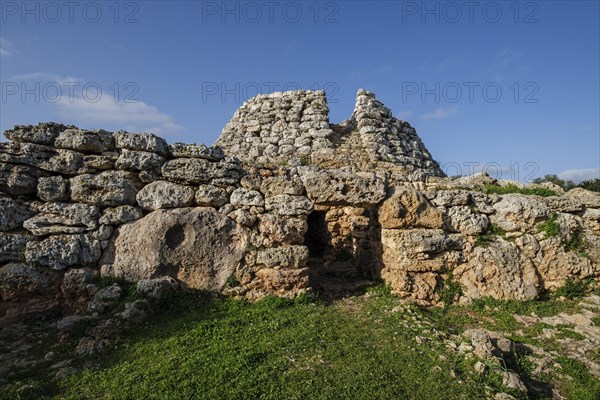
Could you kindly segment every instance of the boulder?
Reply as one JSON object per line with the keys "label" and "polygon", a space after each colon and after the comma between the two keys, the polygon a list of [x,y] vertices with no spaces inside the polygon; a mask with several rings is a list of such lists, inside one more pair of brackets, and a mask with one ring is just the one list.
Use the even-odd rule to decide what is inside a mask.
{"label": "boulder", "polygon": [[164,181],[156,181],[147,185],[139,191],[136,197],[139,206],[146,210],[154,210],[166,208],[174,208],[191,206],[194,201],[194,191],[191,187]]}
{"label": "boulder", "polygon": [[151,279],[143,279],[137,282],[137,292],[147,298],[157,301],[162,301],[166,299],[169,294],[177,290],[179,285],[177,281],[172,277],[167,276]]}
{"label": "boulder", "polygon": [[166,162],[165,158],[155,153],[142,151],[123,149],[115,164],[117,169],[140,171],[154,171],[159,172],[162,166]]}
{"label": "boulder", "polygon": [[115,168],[115,161],[118,157],[117,153],[104,153],[107,154],[113,154],[116,156],[102,155],[88,155],[84,156],[84,167],[90,168],[92,169],[101,171],[113,169]]}
{"label": "boulder", "polygon": [[115,140],[117,149],[123,149],[143,151],[156,153],[165,158],[169,156],[169,149],[165,140],[153,134],[147,133],[130,133],[122,131],[114,132],[113,136]]}
{"label": "boulder", "polygon": [[143,217],[143,211],[136,207],[127,205],[113,208],[109,208],[105,209],[99,221],[101,224],[112,225],[119,225],[135,220],[139,219]]}
{"label": "boulder", "polygon": [[24,222],[22,226],[35,235],[40,236],[54,234],[67,234],[82,233],[97,229],[100,212],[98,207],[77,203],[73,204],[67,203],[46,203],[39,207],[39,213]]}
{"label": "boulder", "polygon": [[520,231],[523,232],[530,230],[538,224],[550,216],[551,210],[536,197],[517,194],[503,195],[501,200],[493,206],[496,212],[490,216],[491,222],[508,232]]}
{"label": "boulder", "polygon": [[435,193],[435,197],[431,201],[432,204],[439,207],[445,207],[466,206],[470,204],[471,200],[471,192],[464,190],[441,190]]}
{"label": "boulder", "polygon": [[0,232],[13,230],[22,227],[24,221],[28,219],[37,212],[30,203],[19,201],[0,195]]}
{"label": "boulder", "polygon": [[84,153],[91,153],[100,154],[104,152],[112,151],[114,148],[114,140],[111,132],[100,130],[89,131],[75,128],[71,128],[65,130],[59,134],[55,141],[54,145],[56,148],[73,150]]}
{"label": "boulder", "polygon": [[65,272],[61,286],[61,291],[66,298],[71,298],[84,297],[92,295],[96,292],[97,287],[93,282],[98,280],[99,274],[97,270],[92,268],[73,268]]}
{"label": "boulder", "polygon": [[35,126],[30,125],[22,126],[17,125],[14,129],[5,131],[4,136],[15,142],[22,142],[46,145],[53,145],[54,141],[59,134],[66,129],[74,127],[51,122],[47,123],[41,123]]}
{"label": "boulder", "polygon": [[581,188],[575,188],[570,190],[566,194],[566,196],[574,199],[583,203],[586,207],[593,208],[600,208],[600,193],[588,190]]}
{"label": "boulder", "polygon": [[39,199],[49,202],[63,202],[69,200],[69,195],[68,191],[69,181],[61,176],[53,176],[51,177],[43,177],[39,178],[37,186],[37,195]]}
{"label": "boulder", "polygon": [[377,204],[385,198],[386,194],[386,184],[384,180],[373,173],[367,172],[360,172],[354,173],[343,170],[321,170],[311,167],[299,167],[298,171],[301,179],[306,189],[307,196],[313,201],[318,204],[329,205],[351,205],[364,206]]}
{"label": "boulder", "polygon": [[391,197],[383,202],[379,210],[379,221],[382,227],[388,229],[394,229],[411,227],[428,228],[435,229],[443,227],[442,213],[436,208],[431,206],[423,194],[411,189],[399,187]]}
{"label": "boulder", "polygon": [[104,274],[132,282],[164,276],[172,276],[188,287],[211,290],[220,290],[243,257],[248,241],[247,233],[228,218],[211,208],[198,207],[154,211],[143,218],[120,227],[111,244],[110,249],[103,260],[105,264],[112,264],[111,268],[102,269]]}
{"label": "boulder", "polygon": [[101,207],[114,207],[124,205],[135,205],[137,192],[144,186],[137,176],[130,172],[122,171],[108,171],[94,175],[88,174],[75,177],[70,179],[71,193],[71,197],[74,201],[87,203]]}
{"label": "boulder", "polygon": [[195,196],[195,201],[198,206],[204,206],[218,208],[228,203],[229,199],[229,195],[226,189],[225,189],[211,185],[205,185],[200,185],[197,190]]}
{"label": "boulder", "polygon": [[10,263],[0,268],[0,297],[5,301],[21,298],[26,298],[35,295],[55,295],[59,290],[60,274],[50,270],[20,263]]}
{"label": "boulder", "polygon": [[500,238],[496,238],[485,247],[476,247],[470,255],[467,263],[461,265],[454,269],[453,274],[463,287],[463,294],[466,299],[474,299],[490,296],[497,299],[506,300],[531,300],[537,296],[540,284],[536,270],[531,260],[523,256],[516,245]]}
{"label": "boulder", "polygon": [[57,270],[62,270],[72,266],[92,266],[96,264],[100,258],[101,254],[101,246],[99,241],[90,234],[81,234],[77,235],[61,235],[53,236],[38,242],[28,242],[26,246],[25,257],[27,263],[35,265],[47,266]]}
{"label": "boulder", "polygon": [[313,202],[304,196],[278,195],[276,196],[265,198],[265,206],[267,211],[271,211],[280,216],[292,216],[309,215],[313,210]]}
{"label": "boulder", "polygon": [[452,232],[459,232],[466,235],[473,235],[484,232],[486,231],[489,225],[489,218],[484,214],[480,214],[472,211],[470,207],[466,206],[456,206],[448,209],[444,216],[444,220],[449,231]]}
{"label": "boulder", "polygon": [[557,211],[573,213],[581,211],[584,209],[583,203],[575,197],[567,196],[550,196],[548,197],[540,197],[540,200],[552,209]]}

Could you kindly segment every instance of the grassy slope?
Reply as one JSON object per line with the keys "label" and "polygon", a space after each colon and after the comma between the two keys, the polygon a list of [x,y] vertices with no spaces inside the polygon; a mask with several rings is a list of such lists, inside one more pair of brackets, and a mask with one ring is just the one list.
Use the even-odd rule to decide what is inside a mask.
{"label": "grassy slope", "polygon": [[[513,312],[549,314],[572,307],[571,303],[542,302],[510,303],[479,302],[469,307],[421,310],[413,306],[405,306],[399,311],[392,311],[400,302],[383,286],[370,289],[369,295],[330,304],[283,300],[272,298],[253,304],[228,299],[216,300],[197,294],[188,294],[174,301],[146,326],[131,333],[125,341],[95,361],[98,367],[72,376],[55,387],[55,398],[82,399],[110,398],[115,399],[159,398],[248,399],[482,399],[502,390],[517,395],[503,387],[496,370],[481,376],[473,372],[474,358],[466,359],[448,350],[442,340],[450,332],[460,331],[468,326],[481,325],[481,321],[490,328],[514,328]],[[564,358],[565,373],[574,377],[563,384],[567,399],[593,399],[600,394],[600,383],[583,370],[580,364]],[[415,340],[416,335],[429,338],[418,345]],[[34,378],[34,384],[43,386],[43,380]],[[16,398],[7,391],[8,398]]]}

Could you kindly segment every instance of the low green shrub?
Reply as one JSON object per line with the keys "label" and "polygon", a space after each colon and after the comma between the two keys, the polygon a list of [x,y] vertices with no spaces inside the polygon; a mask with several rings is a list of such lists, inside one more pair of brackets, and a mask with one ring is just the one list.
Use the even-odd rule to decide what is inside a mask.
{"label": "low green shrub", "polygon": [[557,221],[558,217],[558,213],[554,213],[549,219],[539,224],[537,227],[538,232],[543,232],[546,238],[554,237],[560,234],[560,226]]}

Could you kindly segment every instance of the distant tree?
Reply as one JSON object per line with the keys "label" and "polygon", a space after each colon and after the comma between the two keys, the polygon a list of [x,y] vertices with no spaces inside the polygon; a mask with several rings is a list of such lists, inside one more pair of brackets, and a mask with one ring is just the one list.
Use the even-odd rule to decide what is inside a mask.
{"label": "distant tree", "polygon": [[567,191],[577,186],[574,182],[570,180],[566,181],[560,178],[555,174],[548,174],[543,177],[533,179],[533,183],[539,184],[545,182],[550,182],[555,184],[561,187],[565,190]]}
{"label": "distant tree", "polygon": [[583,181],[576,186],[581,187],[585,189],[597,192],[600,192],[600,179],[596,178],[598,179],[595,179]]}

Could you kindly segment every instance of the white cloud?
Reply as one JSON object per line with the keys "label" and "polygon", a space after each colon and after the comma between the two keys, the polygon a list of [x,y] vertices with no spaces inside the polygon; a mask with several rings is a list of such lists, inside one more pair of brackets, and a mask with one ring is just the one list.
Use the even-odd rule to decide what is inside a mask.
{"label": "white cloud", "polygon": [[402,120],[409,117],[413,115],[413,111],[409,110],[404,110],[406,111],[402,111],[394,113],[396,117],[397,118]]}
{"label": "white cloud", "polygon": [[456,56],[443,59],[439,65],[437,66],[437,70],[439,71],[443,71],[449,69],[453,69],[462,66],[465,62],[469,56],[469,54],[465,53]]}
{"label": "white cloud", "polygon": [[577,183],[585,180],[598,179],[600,178],[600,169],[589,168],[585,169],[572,169],[566,170],[558,174],[558,177],[564,180],[571,180]]}
{"label": "white cloud", "polygon": [[120,128],[132,131],[145,131],[155,133],[161,135],[167,135],[179,133],[184,127],[175,123],[172,118],[167,114],[160,112],[156,107],[149,105],[142,101],[132,102],[115,101],[110,96],[104,95],[96,102],[91,102],[81,98],[74,98],[72,102],[66,96],[60,99],[56,104],[59,114],[70,122],[76,122],[96,125],[100,127],[108,125],[116,125]]}
{"label": "white cloud", "polygon": [[456,114],[458,111],[458,106],[452,106],[454,107],[446,108],[437,108],[435,111],[421,115],[420,118],[424,120],[439,119],[441,119],[449,117]]}
{"label": "white cloud", "polygon": [[82,79],[70,76],[64,77],[56,74],[45,72],[34,72],[32,73],[16,75],[10,78],[11,81],[28,81],[49,82],[54,82],[60,84],[78,82],[76,83],[81,83],[84,81]]}
{"label": "white cloud", "polygon": [[7,40],[0,37],[0,56],[7,56],[11,55],[12,51],[12,43]]}

